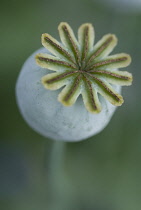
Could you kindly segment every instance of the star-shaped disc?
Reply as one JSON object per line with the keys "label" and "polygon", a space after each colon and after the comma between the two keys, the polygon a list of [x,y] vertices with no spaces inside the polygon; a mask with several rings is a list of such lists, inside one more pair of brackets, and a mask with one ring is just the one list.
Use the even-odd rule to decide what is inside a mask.
{"label": "star-shaped disc", "polygon": [[88,23],[82,24],[78,30],[78,42],[70,26],[67,23],[63,22],[59,26],[59,30],[60,38],[62,43],[59,42],[50,35],[46,33],[42,35],[42,42],[43,46],[49,50],[52,55],[48,54],[41,53],[36,55],[36,61],[38,65],[44,68],[55,71],[54,73],[47,74],[42,78],[42,82],[45,88],[52,90],[56,90],[64,86],[63,90],[61,92],[58,97],[58,99],[62,104],[66,106],[70,106],[74,104],[80,94],[82,94],[83,100],[86,108],[89,112],[94,113],[99,113],[102,108],[99,99],[98,94],[100,94],[111,103],[116,106],[120,106],[123,102],[122,96],[117,93],[114,89],[112,85],[114,84],[119,85],[131,85],[132,81],[132,75],[125,71],[119,71],[118,68],[122,68],[127,66],[131,63],[131,58],[128,54],[122,53],[114,55],[109,55],[117,44],[117,40],[116,36],[112,34],[108,34],[102,37],[100,41],[94,45],[94,29],[92,25]]}

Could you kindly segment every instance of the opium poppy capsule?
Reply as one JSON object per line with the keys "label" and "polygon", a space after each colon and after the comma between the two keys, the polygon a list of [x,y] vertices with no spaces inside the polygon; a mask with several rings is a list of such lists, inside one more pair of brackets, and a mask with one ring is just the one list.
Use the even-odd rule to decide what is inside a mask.
{"label": "opium poppy capsule", "polygon": [[109,122],[117,106],[119,106],[123,103],[123,99],[120,93],[122,85],[130,85],[132,82],[132,75],[127,72],[117,70],[129,65],[131,61],[130,55],[123,53],[108,56],[117,44],[117,40],[116,36],[112,34],[108,34],[102,37],[102,39],[94,45],[94,29],[92,25],[88,23],[81,25],[78,31],[78,41],[76,38],[71,28],[68,24],[63,22],[59,26],[59,32],[61,40],[61,43],[48,34],[42,34],[42,43],[45,48],[41,48],[28,58],[22,69],[17,82],[16,89],[17,101],[21,112],[24,118],[31,127],[42,135],[55,140],[72,141],[78,141],[83,140],[102,131]]}

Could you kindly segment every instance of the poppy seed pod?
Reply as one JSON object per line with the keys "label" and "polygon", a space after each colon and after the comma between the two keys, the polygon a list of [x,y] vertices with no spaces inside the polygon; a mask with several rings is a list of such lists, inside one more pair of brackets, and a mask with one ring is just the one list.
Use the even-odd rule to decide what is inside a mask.
{"label": "poppy seed pod", "polygon": [[[105,36],[93,47],[94,37],[94,31],[91,24],[84,24],[79,28],[77,41],[70,26],[66,23],[61,23],[59,26],[59,31],[62,44],[56,41],[54,38],[47,34],[42,34],[42,43],[45,48],[41,48],[28,58],[22,69],[17,82],[16,89],[17,102],[24,118],[31,127],[42,135],[55,140],[70,141],[80,141],[98,133],[108,124],[117,106],[119,106],[123,103],[123,99],[120,93],[121,90],[120,85],[130,85],[132,81],[132,77],[130,73],[117,70],[128,65],[131,60],[129,55],[123,53],[112,56],[108,56],[115,46],[117,42],[117,38],[113,35],[109,34]],[[51,73],[50,69],[56,72]],[[60,94],[60,88],[62,89]]]}

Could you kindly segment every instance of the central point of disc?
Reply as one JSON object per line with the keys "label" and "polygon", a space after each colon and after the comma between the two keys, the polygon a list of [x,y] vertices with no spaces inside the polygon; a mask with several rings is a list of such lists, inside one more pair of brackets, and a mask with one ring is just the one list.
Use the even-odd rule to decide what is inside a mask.
{"label": "central point of disc", "polygon": [[84,70],[81,70],[80,68],[79,72],[84,73]]}

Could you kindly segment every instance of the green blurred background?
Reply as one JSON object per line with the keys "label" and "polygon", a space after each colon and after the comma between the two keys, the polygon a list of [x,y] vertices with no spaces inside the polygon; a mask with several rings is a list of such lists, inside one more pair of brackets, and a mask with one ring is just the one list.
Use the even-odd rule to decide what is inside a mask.
{"label": "green blurred background", "polygon": [[[135,9],[132,7],[128,10],[128,4],[123,6],[115,0],[115,4],[109,4],[109,0],[73,0],[69,1],[61,0],[29,0],[11,0],[7,1],[0,1],[0,43],[1,48],[0,55],[1,102],[0,117],[1,121],[0,154],[0,209],[5,210],[103,210],[141,210],[141,163],[141,114],[140,107],[141,99],[140,94],[141,62],[141,4]],[[42,33],[48,32],[54,37],[59,39],[57,28],[60,21],[65,21],[69,23],[76,33],[79,25],[85,22],[91,22],[95,27],[97,41],[106,33],[115,33],[119,39],[119,43],[114,52],[128,52],[132,57],[132,65],[126,69],[133,73],[134,81],[132,87],[123,87],[123,94],[125,102],[116,112],[108,126],[99,134],[85,141],[76,143],[56,143],[37,134],[27,125],[20,114],[16,104],[15,93],[15,86],[18,75],[23,64],[27,57],[41,46],[40,38]]]}

